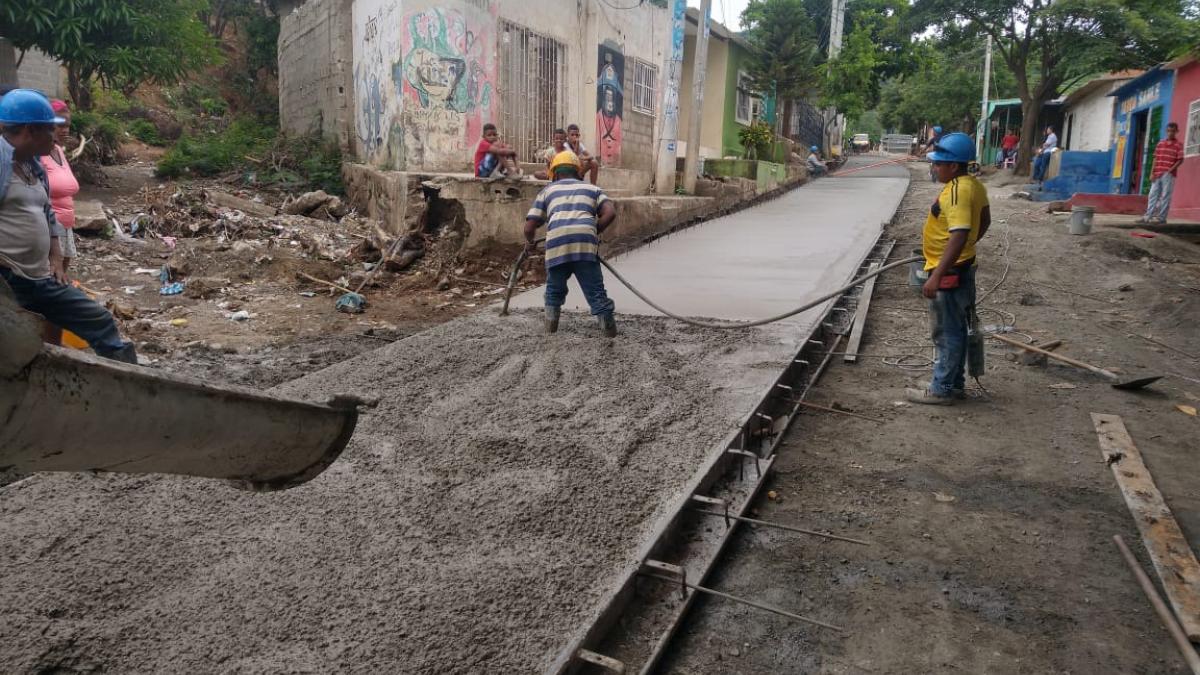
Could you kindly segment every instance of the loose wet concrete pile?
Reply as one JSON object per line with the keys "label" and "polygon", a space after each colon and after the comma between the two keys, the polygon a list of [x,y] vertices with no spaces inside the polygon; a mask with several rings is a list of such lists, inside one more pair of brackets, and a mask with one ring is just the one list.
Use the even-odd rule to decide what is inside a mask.
{"label": "loose wet concrete pile", "polygon": [[309,485],[283,493],[255,494],[236,491],[219,482],[166,477],[42,475],[0,490],[0,663],[6,672],[85,670],[116,672],[330,672],[338,670],[429,673],[535,672],[548,663],[586,619],[602,592],[632,564],[639,545],[693,473],[698,461],[732,431],[795,348],[766,331],[703,332],[660,319],[623,317],[621,338],[600,339],[591,320],[571,315],[558,336],[541,336],[540,313],[500,318],[485,314],[458,320],[278,387],[280,392],[314,399],[345,391],[381,399],[378,408],[364,416],[345,456]]}

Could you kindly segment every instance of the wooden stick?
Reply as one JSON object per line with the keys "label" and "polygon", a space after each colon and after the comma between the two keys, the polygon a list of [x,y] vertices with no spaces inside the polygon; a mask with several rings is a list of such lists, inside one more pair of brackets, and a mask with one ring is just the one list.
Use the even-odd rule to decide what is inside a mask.
{"label": "wooden stick", "polygon": [[[852,328],[845,352],[850,352],[843,357],[844,362],[856,362],[862,339],[873,293],[876,277],[872,276],[863,285],[859,297],[859,303],[856,308]],[[869,266],[868,273],[875,273],[880,268],[880,263],[876,262]]]}
{"label": "wooden stick", "polygon": [[1141,454],[1129,434],[1120,416],[1091,413],[1103,457],[1110,467],[1142,538],[1144,544],[1182,629],[1190,639],[1200,639],[1200,566],[1189,544],[1142,459]]}
{"label": "wooden stick", "polygon": [[818,410],[846,415],[860,418],[875,422],[882,423],[887,422],[885,420],[835,408],[823,406],[805,401],[799,400],[794,402],[801,406],[813,409]]}
{"label": "wooden stick", "polygon": [[1063,362],[1092,372],[1100,375],[1110,380],[1115,381],[1119,379],[1116,374],[1102,368],[1059,354],[1027,344],[1018,341],[999,334],[994,333],[989,336],[1000,341],[1027,351],[1043,355],[1048,358]]}
{"label": "wooden stick", "polygon": [[1189,667],[1193,675],[1200,675],[1200,659],[1175,617],[1166,606],[1157,590],[1125,543],[1120,535],[1114,535],[1113,539],[1143,592],[1152,605],[1156,613],[1170,634],[1172,639]]}
{"label": "wooden stick", "polygon": [[309,280],[332,288],[341,291],[348,293],[355,293],[349,289],[331,282],[323,280],[305,273],[297,271],[296,274]]}

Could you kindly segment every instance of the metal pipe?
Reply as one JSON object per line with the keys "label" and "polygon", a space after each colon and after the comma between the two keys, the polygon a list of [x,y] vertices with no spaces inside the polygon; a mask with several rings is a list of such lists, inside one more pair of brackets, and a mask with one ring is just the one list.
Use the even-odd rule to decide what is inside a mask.
{"label": "metal pipe", "polygon": [[698,513],[714,516],[722,517],[761,526],[774,528],[792,532],[863,545],[871,545],[871,542],[842,536],[829,534],[756,519],[748,517],[711,511],[692,507],[691,511]]}
{"label": "metal pipe", "polygon": [[695,591],[723,598],[741,604],[759,609],[798,621],[815,625],[841,632],[847,632],[844,628],[831,624],[792,613],[778,608],[690,583],[655,574],[639,572],[640,576],[674,584],[679,584]]}
{"label": "metal pipe", "polygon": [[1194,675],[1200,675],[1200,658],[1169,608],[1165,604],[1157,590],[1127,546],[1120,535],[1114,535],[1113,539],[1126,563],[1135,577],[1144,594],[1151,603],[1156,613],[1168,631],[1188,666]]}

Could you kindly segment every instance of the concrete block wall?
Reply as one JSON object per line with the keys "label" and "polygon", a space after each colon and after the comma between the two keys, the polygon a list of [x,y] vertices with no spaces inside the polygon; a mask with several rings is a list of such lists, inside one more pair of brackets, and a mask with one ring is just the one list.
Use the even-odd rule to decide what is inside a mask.
{"label": "concrete block wall", "polygon": [[0,37],[0,84],[40,90],[52,98],[65,98],[67,94],[63,69],[59,63],[41,51],[33,50],[26,53],[18,69],[16,63],[20,56],[11,43]]}
{"label": "concrete block wall", "polygon": [[[625,61],[625,86],[626,90],[624,112],[622,123],[622,167],[639,169],[653,172],[655,165],[655,128],[658,117],[635,111],[632,106],[636,59],[628,56]],[[660,66],[660,80],[664,77]],[[664,83],[659,83],[660,90]]]}
{"label": "concrete block wall", "polygon": [[281,22],[278,42],[279,74],[279,108],[281,128],[294,133],[319,132],[327,138],[335,139],[346,150],[354,153],[357,142],[352,132],[354,96],[352,73],[351,14],[352,0],[284,0],[280,8]]}

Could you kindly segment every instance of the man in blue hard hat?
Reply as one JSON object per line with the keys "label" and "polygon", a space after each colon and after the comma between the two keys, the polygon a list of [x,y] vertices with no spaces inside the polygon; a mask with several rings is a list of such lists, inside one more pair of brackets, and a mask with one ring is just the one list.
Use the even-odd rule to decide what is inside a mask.
{"label": "man in blue hard hat", "polygon": [[38,159],[52,150],[55,142],[55,126],[65,121],[56,116],[48,99],[38,91],[15,89],[5,94],[0,101],[0,254],[0,292],[10,288],[21,308],[44,316],[50,323],[78,334],[101,356],[129,363],[137,363],[133,345],[123,340],[111,314],[81,291],[67,283],[59,241],[64,232],[51,207],[47,177]]}
{"label": "man in blue hard hat", "polygon": [[986,233],[991,221],[989,201],[985,187],[968,172],[968,165],[975,160],[975,142],[964,133],[955,132],[943,135],[930,154],[934,173],[944,187],[931,207],[922,232],[922,251],[925,259],[924,270],[929,275],[922,288],[922,294],[929,299],[932,335],[936,350],[933,376],[927,389],[907,389],[907,398],[915,404],[949,405],[965,397],[965,369],[968,345],[968,326],[974,314],[975,296],[976,243]]}
{"label": "man in blue hard hat", "polygon": [[828,171],[828,165],[821,159],[818,146],[814,145],[810,147],[810,153],[807,159],[807,165],[809,173],[812,177],[819,177],[825,175]]}

